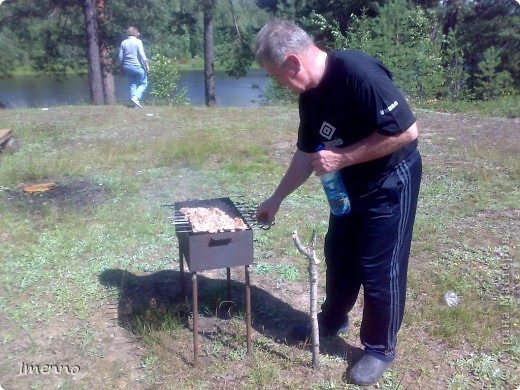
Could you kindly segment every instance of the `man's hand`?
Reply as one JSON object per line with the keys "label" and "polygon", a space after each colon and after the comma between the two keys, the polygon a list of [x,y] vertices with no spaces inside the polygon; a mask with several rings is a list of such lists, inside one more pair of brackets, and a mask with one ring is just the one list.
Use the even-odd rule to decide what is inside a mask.
{"label": "man's hand", "polygon": [[256,215],[256,219],[261,223],[268,224],[272,224],[275,216],[278,211],[281,203],[272,197],[266,200],[259,205]]}
{"label": "man's hand", "polygon": [[262,223],[268,224],[272,224],[275,216],[278,211],[280,206],[284,199],[294,191],[308,179],[312,172],[312,166],[307,154],[297,149],[294,154],[288,169],[273,194],[259,206],[256,215],[257,220]]}
{"label": "man's hand", "polygon": [[342,154],[333,150],[325,150],[325,149],[318,152],[309,154],[311,161],[313,169],[316,175],[320,176],[328,172],[337,171],[343,167],[343,154]]}

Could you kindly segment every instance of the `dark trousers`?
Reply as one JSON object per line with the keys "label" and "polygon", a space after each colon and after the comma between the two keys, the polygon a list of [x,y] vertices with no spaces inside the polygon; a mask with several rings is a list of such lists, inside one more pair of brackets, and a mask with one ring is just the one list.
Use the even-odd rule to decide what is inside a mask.
{"label": "dark trousers", "polygon": [[348,319],[348,314],[356,302],[361,285],[363,286],[364,298],[363,317],[359,336],[366,352],[386,361],[394,360],[397,334],[403,320],[406,292],[407,268],[422,171],[421,157],[418,149],[405,159],[379,182],[367,185],[366,192],[351,196],[351,212],[345,216],[337,217],[331,214],[328,232],[325,240],[326,274],[326,299],[321,308],[320,319],[328,328],[335,329]]}

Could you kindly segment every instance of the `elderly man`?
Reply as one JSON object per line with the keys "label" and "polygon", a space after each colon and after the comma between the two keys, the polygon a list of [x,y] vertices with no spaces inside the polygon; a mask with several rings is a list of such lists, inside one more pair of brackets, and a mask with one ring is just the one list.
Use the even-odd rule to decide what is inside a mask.
{"label": "elderly man", "polygon": [[[342,216],[330,215],[324,250],[327,268],[326,281],[326,297],[319,314],[320,336],[335,336],[348,328],[348,314],[356,302],[361,286],[364,294],[364,305],[360,336],[365,349],[364,355],[348,372],[350,383],[365,385],[376,383],[390,366],[395,357],[397,334],[402,321],[404,310],[408,261],[422,170],[421,157],[417,148],[418,131],[415,118],[406,101],[392,81],[390,72],[374,58],[357,51],[340,51],[326,52],[317,47],[306,32],[292,23],[281,20],[274,20],[263,27],[257,37],[255,52],[257,61],[278,83],[298,93],[300,119],[296,149],[286,173],[271,196],[260,204],[256,214],[259,220],[271,222],[284,199],[307,180],[313,172],[318,176],[328,172],[339,170],[350,198],[351,212]],[[303,324],[292,331],[296,339],[310,338],[310,326]],[[318,151],[320,145],[324,145],[326,149]]]}

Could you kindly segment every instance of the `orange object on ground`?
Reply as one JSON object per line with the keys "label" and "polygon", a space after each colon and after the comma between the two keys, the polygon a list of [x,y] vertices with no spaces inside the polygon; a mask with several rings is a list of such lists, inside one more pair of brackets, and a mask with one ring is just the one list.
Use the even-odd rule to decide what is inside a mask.
{"label": "orange object on ground", "polygon": [[47,183],[42,183],[28,186],[24,187],[23,191],[29,193],[44,192],[50,190],[56,187],[57,184],[53,182],[49,182]]}

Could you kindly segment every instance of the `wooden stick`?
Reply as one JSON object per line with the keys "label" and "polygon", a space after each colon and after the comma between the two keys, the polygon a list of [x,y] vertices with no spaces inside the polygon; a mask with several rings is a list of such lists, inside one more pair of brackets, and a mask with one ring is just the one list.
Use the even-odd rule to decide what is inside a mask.
{"label": "wooden stick", "polygon": [[310,313],[311,321],[312,343],[312,364],[314,369],[320,369],[319,346],[319,329],[317,315],[317,282],[318,278],[317,273],[317,266],[320,262],[317,258],[315,254],[317,238],[316,231],[313,231],[312,238],[312,246],[309,248],[304,247],[301,243],[296,230],[295,230],[292,235],[293,240],[298,250],[308,258],[309,262],[308,273],[309,271],[310,293]]}

